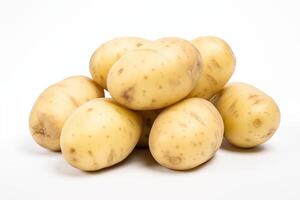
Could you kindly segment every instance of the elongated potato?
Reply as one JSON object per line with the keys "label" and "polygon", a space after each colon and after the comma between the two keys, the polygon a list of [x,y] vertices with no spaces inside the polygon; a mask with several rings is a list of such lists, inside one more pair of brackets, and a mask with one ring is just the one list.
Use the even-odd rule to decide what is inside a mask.
{"label": "elongated potato", "polygon": [[212,98],[212,101],[216,106],[223,118],[225,129],[225,138],[233,145],[244,148],[254,147],[265,142],[272,137],[279,125],[280,121],[280,111],[274,100],[269,96],[251,85],[243,83],[233,83],[224,88],[222,91]]}
{"label": "elongated potato", "polygon": [[200,37],[192,40],[192,44],[198,49],[202,57],[203,63],[203,71],[200,76],[195,87],[192,91],[187,97],[198,97],[202,98],[209,99],[215,94],[221,90],[228,81],[232,75],[234,71],[235,67],[235,63],[236,63],[234,54],[229,45],[223,40],[219,38],[210,36]]}
{"label": "elongated potato", "polygon": [[63,128],[61,138],[61,147],[64,158],[68,163],[77,168],[86,171],[93,171],[108,167],[120,162],[127,157],[134,148],[140,137],[142,126],[142,120],[140,115],[117,104],[111,100],[101,98],[89,101],[77,109],[69,118],[66,122]]}
{"label": "elongated potato", "polygon": [[95,98],[104,96],[103,89],[93,81],[87,77],[81,76],[75,76],[66,79],[55,84],[49,87],[45,90],[42,93],[38,98],[35,103],[30,114],[29,125],[32,136],[37,143],[41,146],[50,150],[56,151],[60,151],[60,141],[61,130],[63,125],[65,121],[74,110],[79,106],[87,101]]}
{"label": "elongated potato", "polygon": [[168,168],[178,170],[188,170],[200,165],[210,159],[220,147],[222,141],[224,128],[222,118],[216,109],[209,101],[198,98],[188,98],[169,107],[160,113],[154,122],[153,126],[150,133],[149,146],[151,153],[157,162]]}
{"label": "elongated potato", "polygon": [[107,75],[112,65],[124,54],[129,51],[137,48],[150,41],[145,39],[137,37],[120,37],[109,41],[103,44],[98,48],[96,50],[93,54],[90,60],[90,72],[93,78],[98,84],[104,88],[106,88],[106,83]]}
{"label": "elongated potato", "polygon": [[147,110],[145,111],[139,111],[140,115],[142,116],[143,122],[143,126],[141,136],[139,141],[137,145],[137,146],[142,148],[147,147],[148,147],[148,143],[150,131],[154,122],[154,121],[158,115],[161,110]]}
{"label": "elongated potato", "polygon": [[164,38],[146,44],[139,48],[129,52],[122,56],[112,67],[109,73],[107,81],[108,90],[114,99],[125,107],[136,110],[149,110],[163,108],[176,102],[188,95],[195,85],[201,72],[201,58],[199,53],[197,50],[192,44],[185,40],[177,38]]}

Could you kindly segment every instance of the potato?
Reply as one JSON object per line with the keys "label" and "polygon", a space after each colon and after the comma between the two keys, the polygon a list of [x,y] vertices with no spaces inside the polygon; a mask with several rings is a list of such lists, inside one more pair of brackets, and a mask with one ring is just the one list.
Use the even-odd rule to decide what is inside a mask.
{"label": "potato", "polygon": [[278,107],[272,98],[256,88],[250,85],[243,83],[233,83],[224,88],[222,91],[212,98],[212,101],[216,106],[223,118],[225,129],[225,137],[228,141],[230,143],[238,147],[247,148],[254,147],[265,142],[272,137],[279,125],[280,121],[280,112]]}
{"label": "potato", "polygon": [[56,151],[60,151],[60,140],[61,130],[63,125],[65,121],[74,110],[82,104],[90,100],[95,98],[104,96],[103,89],[93,81],[87,77],[81,76],[74,76],[61,81],[49,87],[45,90],[42,93],[38,98],[35,103],[30,114],[29,125],[32,136],[37,143],[41,146],[50,150]]}
{"label": "potato", "polygon": [[122,56],[112,67],[108,75],[107,83],[108,89],[112,97],[118,102],[124,106],[136,110],[149,110],[162,108],[172,104],[180,100],[189,94],[195,85],[201,72],[201,58],[199,53],[195,47],[190,43],[182,39],[176,38],[163,38],[150,43],[148,43],[137,49],[129,52]]}
{"label": "potato", "polygon": [[189,98],[175,104],[167,108],[159,114],[154,123],[150,133],[149,142],[149,146],[151,153],[157,162],[168,168],[176,170],[188,170],[200,165],[210,159],[220,147],[222,141],[224,128],[222,118],[216,109],[209,101],[198,98]]}
{"label": "potato", "polygon": [[143,148],[148,147],[148,142],[150,131],[152,127],[154,121],[158,115],[161,110],[147,110],[145,111],[139,111],[140,115],[142,116],[143,122],[143,126],[141,136],[137,145],[139,147]]}
{"label": "potato", "polygon": [[210,36],[206,36],[204,37],[200,37],[196,39],[192,40],[193,45],[198,49],[202,57],[203,63],[203,71],[200,76],[196,85],[196,86],[188,96],[189,97],[197,97],[201,98],[210,99],[213,95],[221,90],[228,81],[233,73],[235,68],[235,57],[229,45],[224,41],[222,39]]}
{"label": "potato", "polygon": [[90,72],[93,78],[98,84],[104,88],[106,88],[106,83],[107,75],[112,65],[125,53],[129,51],[137,48],[150,41],[145,39],[136,37],[119,37],[121,38],[116,38],[107,42],[103,44],[98,48],[96,50],[93,54],[90,60]]}
{"label": "potato", "polygon": [[111,100],[101,98],[89,101],[77,109],[69,118],[66,122],[63,128],[61,138],[61,147],[63,155],[66,161],[73,166],[81,170],[88,171],[93,171],[108,167],[120,162],[126,158],[134,148],[140,137],[142,126],[142,120],[140,115],[117,104]]}

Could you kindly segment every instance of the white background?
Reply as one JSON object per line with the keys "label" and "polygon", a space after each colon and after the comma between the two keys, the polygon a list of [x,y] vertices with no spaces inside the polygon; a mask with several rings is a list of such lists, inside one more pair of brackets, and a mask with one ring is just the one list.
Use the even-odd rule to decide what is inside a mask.
{"label": "white background", "polygon": [[[172,1],[136,1],[126,0],[120,1],[106,0],[84,1],[0,0],[0,89],[1,93],[0,104],[0,199],[110,199],[222,199],[300,199],[300,107],[299,82],[300,54],[300,7],[296,1],[262,1],[227,1],[196,0]],[[273,97],[279,104],[282,114],[281,126],[273,138],[261,147],[250,150],[239,150],[228,146],[222,147],[214,158],[206,164],[191,171],[177,172],[161,168],[151,157],[148,151],[136,151],[127,159],[117,166],[94,173],[85,173],[73,168],[67,164],[59,153],[50,152],[41,148],[32,140],[28,128],[28,116],[32,105],[40,92],[50,84],[69,76],[78,74],[89,75],[88,68],[89,58],[96,47],[107,40],[119,36],[139,36],[151,39],[168,36],[175,36],[192,39],[201,35],[215,35],[223,38],[233,47],[237,60],[236,71],[231,81],[241,81],[253,84]]]}

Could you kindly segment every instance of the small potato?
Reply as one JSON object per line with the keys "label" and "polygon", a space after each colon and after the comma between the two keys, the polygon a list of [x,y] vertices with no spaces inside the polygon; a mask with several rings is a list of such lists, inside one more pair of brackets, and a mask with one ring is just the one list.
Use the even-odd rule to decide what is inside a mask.
{"label": "small potato", "polygon": [[142,126],[142,120],[140,115],[117,104],[113,100],[100,98],[89,101],[77,109],[69,118],[66,122],[63,128],[61,138],[61,147],[63,155],[66,161],[73,166],[81,170],[88,171],[93,171],[108,167],[120,162],[128,156],[134,148],[140,137]]}
{"label": "small potato", "polygon": [[222,141],[224,128],[222,118],[216,109],[209,101],[198,98],[188,98],[169,107],[160,113],[154,122],[153,126],[150,133],[149,146],[151,153],[157,162],[168,168],[176,170],[188,170],[200,165],[210,159],[220,147]]}
{"label": "small potato", "polygon": [[163,108],[180,100],[189,94],[194,87],[201,72],[201,58],[199,52],[192,44],[185,40],[177,38],[164,38],[146,44],[139,48],[129,52],[122,56],[112,67],[109,73],[107,81],[108,90],[113,98],[122,105],[131,109],[138,110],[150,110]]}
{"label": "small potato", "polygon": [[139,141],[137,145],[137,147],[139,147],[143,148],[148,147],[148,143],[150,131],[152,127],[154,121],[158,115],[161,110],[147,110],[145,111],[139,111],[140,115],[142,116],[143,122],[143,126],[141,136]]}
{"label": "small potato", "polygon": [[274,100],[266,94],[254,87],[250,85],[242,83],[233,83],[224,88],[221,92],[214,96],[211,101],[213,102],[223,117],[225,129],[225,137],[228,141],[230,143],[238,147],[245,148],[254,147],[265,142],[272,137],[279,125],[280,121],[280,111]]}
{"label": "small potato", "polygon": [[203,63],[203,71],[200,76],[196,85],[196,86],[188,96],[189,97],[197,97],[206,99],[210,99],[213,95],[221,90],[228,81],[234,72],[235,66],[236,61],[233,52],[228,44],[223,40],[219,38],[210,36],[206,36],[204,37],[200,37],[196,39],[192,40],[192,44],[198,49],[202,57]]}
{"label": "small potato", "polygon": [[107,75],[112,65],[124,54],[129,51],[137,48],[143,45],[149,41],[145,39],[137,37],[119,37],[121,38],[116,38],[107,42],[103,44],[98,48],[96,50],[93,54],[90,60],[90,72],[92,76],[94,81],[95,81],[101,86],[106,89],[106,83]]}
{"label": "small potato", "polygon": [[74,76],[61,81],[49,87],[45,90],[42,93],[38,98],[35,103],[30,114],[29,125],[32,136],[37,143],[41,146],[50,150],[56,151],[60,151],[60,140],[61,130],[65,121],[74,110],[82,104],[92,99],[105,96],[102,88],[89,78],[82,76]]}

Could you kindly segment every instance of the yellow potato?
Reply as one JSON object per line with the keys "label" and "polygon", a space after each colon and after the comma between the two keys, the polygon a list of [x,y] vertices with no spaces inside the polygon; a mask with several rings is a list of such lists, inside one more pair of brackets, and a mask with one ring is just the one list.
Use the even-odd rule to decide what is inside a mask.
{"label": "yellow potato", "polygon": [[242,83],[233,83],[224,88],[221,92],[214,96],[211,101],[213,102],[223,117],[225,129],[225,138],[232,144],[238,147],[247,148],[254,147],[265,142],[272,137],[279,125],[280,121],[280,111],[274,100],[269,96],[256,88],[250,85]]}
{"label": "yellow potato", "polygon": [[45,90],[42,93],[38,98],[35,103],[30,114],[29,125],[32,136],[37,143],[41,146],[50,150],[56,151],[60,151],[60,145],[59,141],[62,127],[65,121],[74,110],[82,104],[92,99],[104,96],[103,89],[93,81],[87,77],[81,76],[74,76],[61,81],[49,87]]}
{"label": "yellow potato", "polygon": [[150,131],[152,127],[154,121],[158,115],[161,110],[147,110],[145,111],[139,111],[140,115],[142,116],[143,122],[143,126],[141,136],[139,141],[137,145],[137,146],[142,148],[147,147],[148,147],[148,142]]}
{"label": "yellow potato", "polygon": [[106,83],[107,75],[112,65],[124,54],[129,51],[137,48],[150,41],[145,39],[136,37],[119,37],[121,38],[116,38],[107,42],[103,44],[98,48],[96,50],[93,54],[90,60],[90,72],[93,78],[98,84],[104,88],[106,88]]}
{"label": "yellow potato", "polygon": [[163,108],[176,102],[187,96],[194,87],[201,72],[201,58],[199,53],[195,47],[192,44],[185,40],[177,38],[163,38],[144,45],[138,49],[128,52],[117,61],[112,67],[108,75],[107,84],[109,92],[115,100],[124,106],[136,110],[149,110]]}
{"label": "yellow potato", "polygon": [[201,98],[210,99],[213,95],[221,90],[228,81],[232,75],[234,71],[236,62],[235,57],[229,45],[224,41],[222,39],[210,36],[206,36],[204,37],[200,37],[196,39],[192,40],[193,45],[198,49],[202,57],[203,63],[203,71],[200,76],[196,85],[196,86],[188,96],[189,97],[197,97]]}
{"label": "yellow potato", "polygon": [[142,120],[140,115],[117,104],[114,101],[101,98],[89,101],[77,109],[69,118],[66,122],[63,128],[61,138],[61,147],[64,158],[68,163],[77,168],[86,171],[93,171],[108,167],[120,162],[127,157],[134,148],[140,137],[142,126]]}
{"label": "yellow potato", "polygon": [[224,128],[222,118],[216,109],[209,101],[198,98],[188,98],[169,107],[160,113],[156,119],[151,130],[149,140],[149,146],[151,153],[157,162],[168,168],[176,170],[187,170],[198,166],[210,159],[220,147],[222,141]]}

